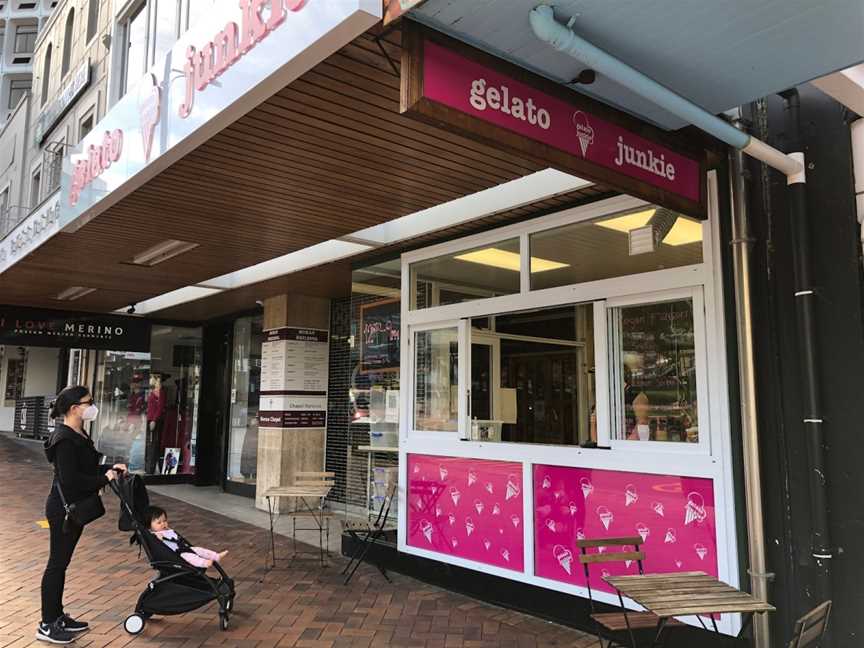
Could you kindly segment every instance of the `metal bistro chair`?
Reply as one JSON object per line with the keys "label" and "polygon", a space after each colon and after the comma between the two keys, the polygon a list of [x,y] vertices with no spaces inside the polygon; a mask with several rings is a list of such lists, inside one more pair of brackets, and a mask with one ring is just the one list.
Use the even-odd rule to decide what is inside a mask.
{"label": "metal bistro chair", "polygon": [[[372,546],[378,543],[385,533],[395,528],[395,525],[388,524],[388,520],[392,502],[396,494],[397,486],[396,481],[387,484],[376,519],[371,522],[367,519],[358,521],[349,520],[343,521],[343,528],[350,536],[354,542],[354,546],[349,562],[340,573],[347,574],[344,584],[347,585],[360,565],[365,559]],[[391,582],[383,563],[379,562],[376,566],[387,581]]]}
{"label": "metal bistro chair", "polygon": [[827,630],[830,613],[833,602],[829,600],[816,607],[798,620],[795,625],[792,639],[788,645],[788,648],[814,648],[821,645],[821,642]]}
{"label": "metal bistro chair", "polygon": [[[653,645],[659,618],[651,612],[628,611],[624,604],[623,596],[618,593],[621,612],[597,613],[591,585],[589,565],[617,562],[636,561],[640,575],[644,573],[642,562],[646,554],[639,548],[642,541],[641,536],[630,537],[603,538],[578,540],[576,544],[580,550],[579,561],[583,566],[591,610],[591,617],[595,624],[599,643],[602,648],[604,639],[608,642],[607,647],[618,645],[627,646],[626,639],[632,648],[637,648],[635,633],[651,636],[646,645]],[[632,551],[586,553],[588,549],[602,547],[633,547]],[[672,619],[665,625],[669,627],[683,624],[680,621]]]}

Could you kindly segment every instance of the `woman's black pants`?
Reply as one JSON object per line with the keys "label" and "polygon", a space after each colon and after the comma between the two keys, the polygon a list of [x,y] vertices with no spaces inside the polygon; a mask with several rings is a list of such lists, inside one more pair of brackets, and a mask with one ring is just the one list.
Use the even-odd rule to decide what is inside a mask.
{"label": "woman's black pants", "polygon": [[63,529],[64,523],[64,517],[48,518],[50,530],[50,556],[41,582],[42,619],[43,623],[53,623],[64,613],[63,606],[63,595],[65,583],[66,570],[69,564],[83,529],[75,524],[69,524],[66,533]]}

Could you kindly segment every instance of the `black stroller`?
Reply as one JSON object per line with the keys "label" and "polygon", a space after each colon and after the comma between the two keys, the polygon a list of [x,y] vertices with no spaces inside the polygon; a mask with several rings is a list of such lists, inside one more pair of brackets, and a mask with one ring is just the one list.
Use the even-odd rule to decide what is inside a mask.
{"label": "black stroller", "polygon": [[129,544],[138,543],[146,555],[150,565],[158,574],[147,586],[138,599],[135,610],[125,621],[124,628],[129,634],[136,635],[142,632],[148,619],[155,615],[173,615],[186,613],[214,601],[218,602],[221,630],[227,630],[235,596],[234,582],[217,562],[212,564],[219,574],[219,579],[206,576],[206,570],[189,564],[150,532],[146,525],[145,519],[149,498],[142,479],[136,475],[124,475],[109,483],[121,502],[121,512],[118,526],[120,530],[134,532]]}

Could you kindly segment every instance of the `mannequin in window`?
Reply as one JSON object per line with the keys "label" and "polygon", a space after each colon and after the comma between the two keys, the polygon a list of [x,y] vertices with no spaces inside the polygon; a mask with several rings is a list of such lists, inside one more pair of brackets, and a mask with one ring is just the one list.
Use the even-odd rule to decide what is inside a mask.
{"label": "mannequin in window", "polygon": [[161,446],[161,438],[167,406],[166,398],[162,386],[162,381],[169,376],[159,373],[151,373],[149,381],[150,389],[147,399],[146,413],[147,423],[145,454],[145,471],[149,474],[156,474],[156,464]]}

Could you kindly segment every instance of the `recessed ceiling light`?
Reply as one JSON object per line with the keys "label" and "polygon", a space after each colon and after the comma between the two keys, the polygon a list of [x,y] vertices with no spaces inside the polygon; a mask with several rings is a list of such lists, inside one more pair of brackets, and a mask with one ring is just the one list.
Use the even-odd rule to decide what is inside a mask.
{"label": "recessed ceiling light", "polygon": [[56,299],[64,301],[73,301],[85,296],[95,291],[95,288],[91,288],[79,286],[71,286],[57,295]]}
{"label": "recessed ceiling light", "polygon": [[634,229],[645,226],[656,211],[654,208],[647,210],[606,219],[599,221],[595,221],[595,225],[621,232],[627,233]]}
{"label": "recessed ceiling light", "polygon": [[[496,248],[486,248],[455,256],[456,259],[479,264],[518,272],[521,267],[520,254]],[[563,263],[531,256],[531,274],[568,267],[570,265]]]}
{"label": "recessed ceiling light", "polygon": [[149,266],[154,266],[167,260],[189,251],[199,246],[200,244],[173,239],[164,241],[138,254],[132,259],[132,263],[136,265]]}
{"label": "recessed ceiling light", "polygon": [[672,246],[679,246],[702,241],[702,223],[681,217],[678,217],[675,223],[669,232],[663,239],[663,243]]}

